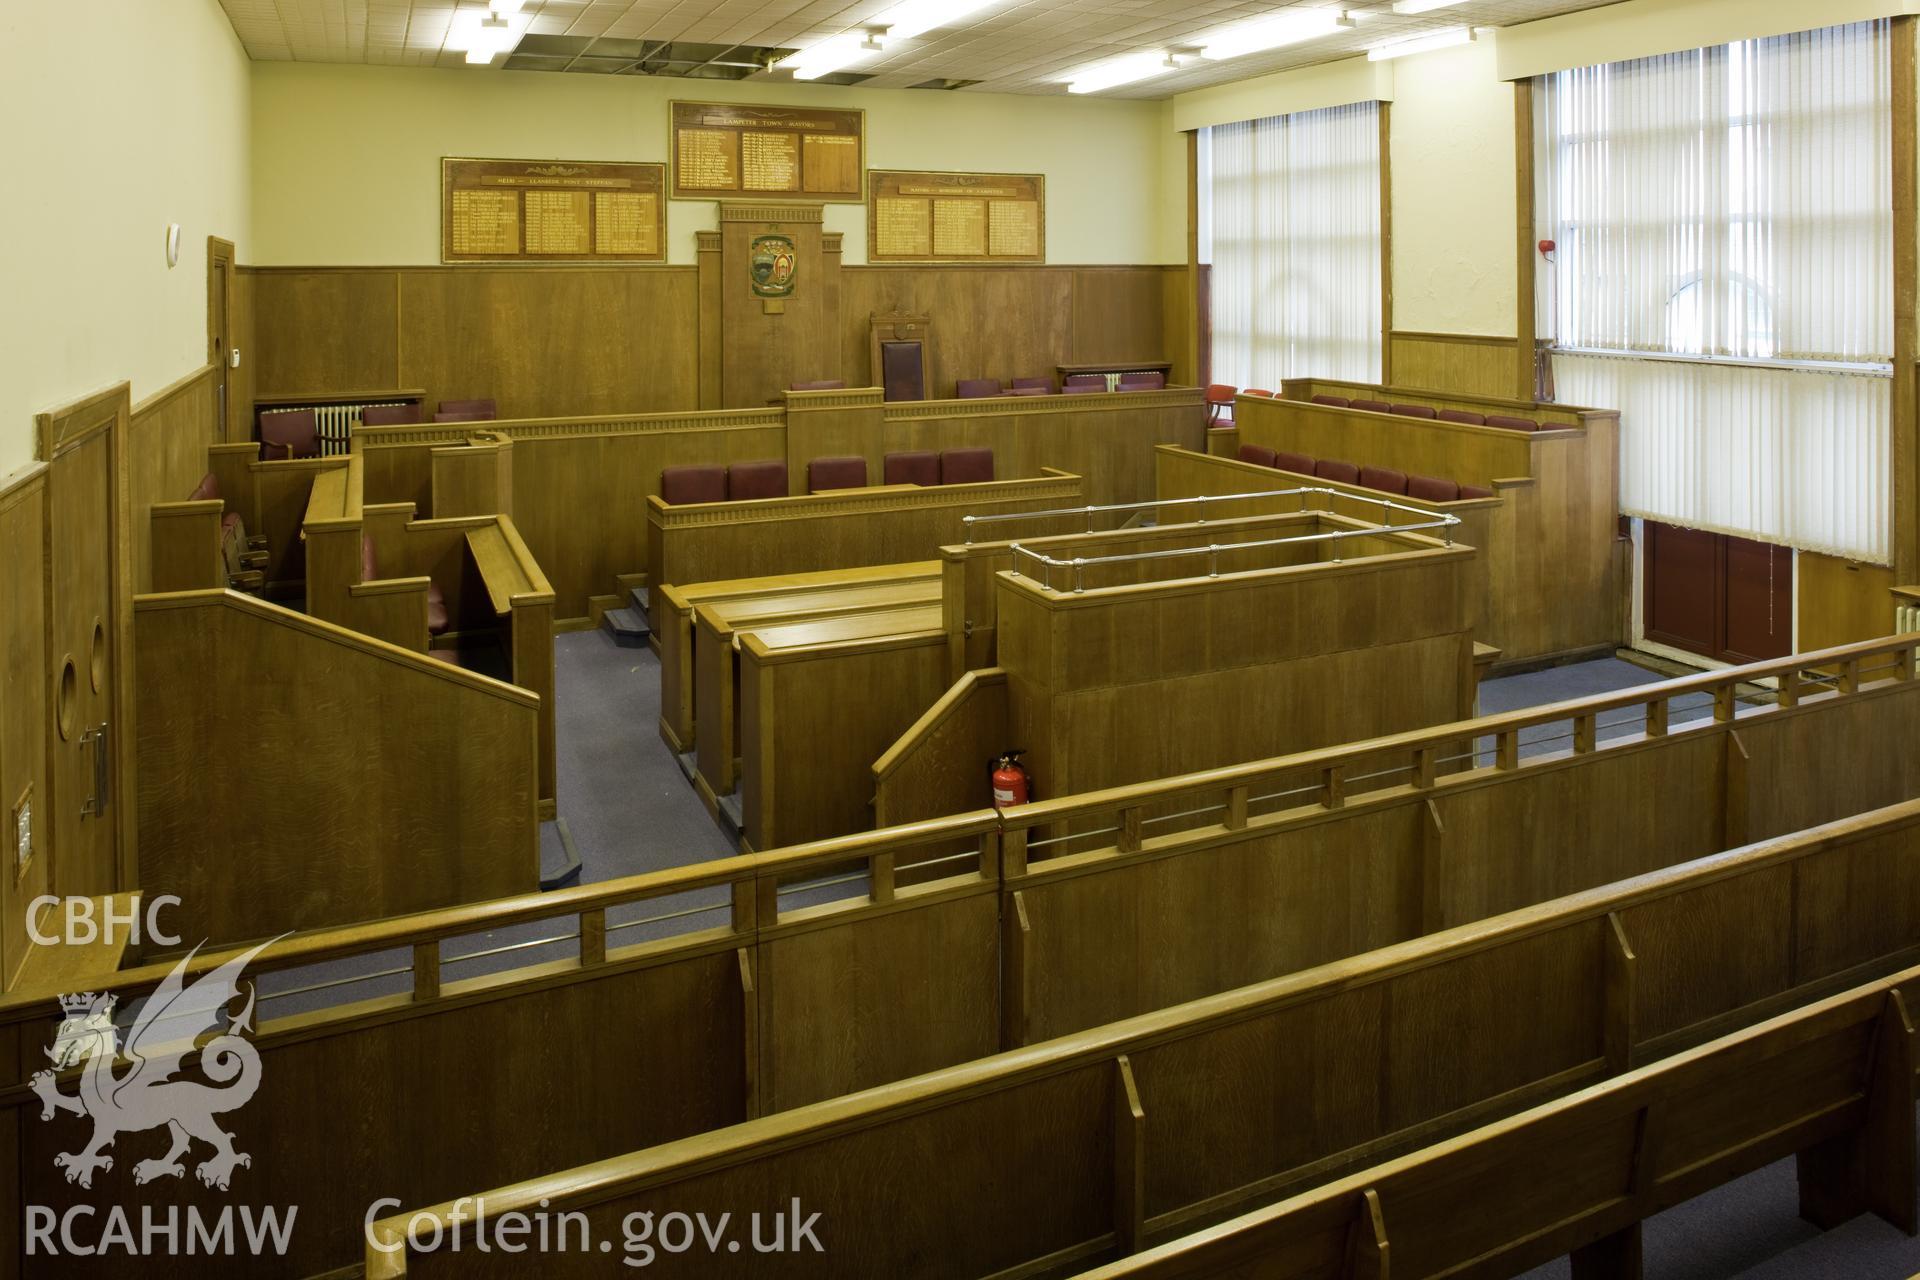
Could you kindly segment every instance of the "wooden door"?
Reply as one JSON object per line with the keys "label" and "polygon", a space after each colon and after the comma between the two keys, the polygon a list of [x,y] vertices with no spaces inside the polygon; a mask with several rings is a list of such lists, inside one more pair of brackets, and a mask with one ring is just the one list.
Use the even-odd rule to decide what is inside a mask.
{"label": "wooden door", "polygon": [[1792,549],[1742,538],[1645,521],[1644,528],[1643,596],[1645,636],[1650,640],[1721,661],[1741,664],[1784,657],[1793,651]]}
{"label": "wooden door", "polygon": [[125,798],[120,792],[123,718],[118,709],[123,639],[118,601],[123,575],[118,547],[122,536],[118,452],[128,412],[127,387],[123,386],[39,419],[42,456],[48,462],[47,507],[48,552],[47,613],[50,724],[48,733],[54,892],[65,895],[99,895],[122,889],[119,830]]}
{"label": "wooden door", "polygon": [[213,440],[224,442],[233,438],[229,433],[231,418],[231,319],[234,246],[229,242],[213,237],[208,237],[208,360],[215,370],[214,377],[216,412]]}

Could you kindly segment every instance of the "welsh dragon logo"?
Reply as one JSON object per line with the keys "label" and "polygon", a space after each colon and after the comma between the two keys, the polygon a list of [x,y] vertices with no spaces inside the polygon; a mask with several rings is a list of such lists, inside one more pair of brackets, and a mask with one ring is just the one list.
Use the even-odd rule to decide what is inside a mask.
{"label": "welsh dragon logo", "polygon": [[[55,1046],[46,1052],[56,1067],[36,1073],[29,1082],[43,1103],[43,1121],[62,1111],[93,1118],[92,1139],[79,1151],[55,1155],[68,1181],[90,1188],[95,1170],[111,1170],[114,1161],[106,1152],[118,1135],[166,1126],[172,1138],[164,1156],[141,1160],[133,1167],[136,1184],[184,1175],[193,1139],[214,1149],[194,1170],[200,1182],[226,1191],[236,1168],[252,1164],[250,1156],[235,1149],[232,1136],[217,1124],[214,1116],[240,1108],[256,1094],[262,1069],[257,1049],[243,1036],[251,1031],[256,994],[248,983],[245,1007],[229,1019],[222,1017],[239,994],[240,972],[271,940],[233,958],[188,986],[184,975],[198,948],[181,960],[140,1008],[122,1051],[116,1048],[112,994],[67,996],[60,1001],[66,1018]],[[199,1038],[208,1031],[217,1033],[197,1050],[199,1072],[207,1079],[174,1079]],[[56,1072],[84,1059],[74,1095],[58,1091]]]}

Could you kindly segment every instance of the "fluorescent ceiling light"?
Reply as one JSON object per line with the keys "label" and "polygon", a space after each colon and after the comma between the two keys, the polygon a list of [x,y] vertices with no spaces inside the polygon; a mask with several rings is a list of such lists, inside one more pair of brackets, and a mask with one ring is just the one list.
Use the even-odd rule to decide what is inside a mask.
{"label": "fluorescent ceiling light", "polygon": [[1153,50],[1130,55],[1086,68],[1074,75],[1068,83],[1068,92],[1076,94],[1094,93],[1154,76],[1175,69],[1176,63],[1164,50]]}
{"label": "fluorescent ceiling light", "polygon": [[1222,60],[1281,47],[1325,36],[1354,25],[1352,18],[1339,10],[1324,9],[1309,11],[1294,11],[1231,28],[1205,42],[1201,55],[1210,60]]}
{"label": "fluorescent ceiling light", "polygon": [[1368,50],[1368,58],[1372,61],[1380,61],[1453,47],[1473,42],[1476,37],[1474,29],[1463,26],[1420,37],[1379,45]]}
{"label": "fluorescent ceiling light", "polygon": [[1465,0],[1397,0],[1391,5],[1393,13],[1404,16],[1417,15],[1463,3]]}
{"label": "fluorescent ceiling light", "polygon": [[881,39],[863,32],[847,32],[820,42],[787,57],[775,65],[780,68],[791,71],[797,80],[812,80],[831,73],[880,52],[884,47]]}
{"label": "fluorescent ceiling light", "polygon": [[998,0],[905,0],[870,19],[866,24],[871,29],[885,28],[888,39],[910,39],[938,27],[948,26],[977,11],[988,7]]}
{"label": "fluorescent ceiling light", "polygon": [[522,14],[504,16],[483,10],[459,10],[454,13],[444,45],[449,51],[501,53],[514,48],[531,25],[531,16]]}
{"label": "fluorescent ceiling light", "polygon": [[526,0],[489,0],[489,7],[497,15],[509,16],[519,13]]}

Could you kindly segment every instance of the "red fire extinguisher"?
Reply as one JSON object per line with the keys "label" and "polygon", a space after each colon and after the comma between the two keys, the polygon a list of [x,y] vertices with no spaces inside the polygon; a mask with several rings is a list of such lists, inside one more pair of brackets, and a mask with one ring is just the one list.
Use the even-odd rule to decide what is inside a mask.
{"label": "red fire extinguisher", "polygon": [[992,762],[991,781],[994,808],[1026,804],[1032,799],[1032,786],[1029,771],[1018,762],[1025,749],[1015,749],[1003,753]]}

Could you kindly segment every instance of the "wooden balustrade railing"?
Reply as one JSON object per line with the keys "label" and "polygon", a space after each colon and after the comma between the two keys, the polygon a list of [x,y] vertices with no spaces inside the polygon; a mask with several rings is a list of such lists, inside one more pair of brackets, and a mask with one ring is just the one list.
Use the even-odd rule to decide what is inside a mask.
{"label": "wooden balustrade railing", "polygon": [[[403,949],[416,957],[415,1000],[433,1000],[440,994],[438,945],[449,939],[564,917],[577,918],[577,931],[550,941],[579,941],[581,966],[605,962],[608,910],[722,886],[728,890],[726,932],[744,934],[781,924],[780,887],[856,867],[866,876],[866,895],[806,909],[852,911],[938,893],[956,882],[1005,883],[1028,875],[1034,833],[1091,818],[1116,835],[1112,856],[1127,856],[1148,847],[1149,812],[1168,803],[1215,797],[1222,830],[1240,830],[1259,819],[1249,815],[1263,788],[1306,775],[1319,778],[1308,807],[1327,811],[1481,777],[1485,769],[1445,774],[1446,753],[1465,741],[1494,739],[1494,772],[1529,768],[1518,752],[1521,731],[1564,721],[1572,723],[1572,750],[1579,755],[1607,750],[1597,731],[1602,715],[1635,708],[1650,737],[1669,733],[1668,705],[1691,694],[1712,697],[1714,725],[1735,721],[1740,685],[1776,679],[1778,706],[1793,707],[1824,686],[1822,697],[1849,697],[1886,680],[1912,681],[1920,635],[1911,633],[1643,686],[1619,693],[1538,707],[1293,755],[1031,804],[1004,812],[981,810],[807,844],[586,885],[288,936],[251,962],[249,973],[261,974]],[[956,875],[914,886],[896,886],[893,869],[903,852],[957,841],[977,842],[977,863]],[[52,992],[26,991],[0,997],[0,1028],[53,1021]],[[156,988],[173,966],[161,963],[115,973],[104,984],[126,1001]],[[245,949],[237,947],[194,956],[187,977],[210,972]],[[1385,755],[1402,757],[1406,764],[1363,780],[1354,770]],[[1401,774],[1405,780],[1359,791],[1356,782]]]}

